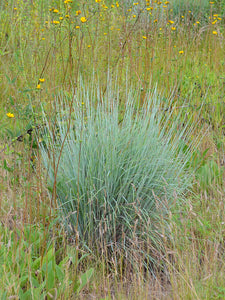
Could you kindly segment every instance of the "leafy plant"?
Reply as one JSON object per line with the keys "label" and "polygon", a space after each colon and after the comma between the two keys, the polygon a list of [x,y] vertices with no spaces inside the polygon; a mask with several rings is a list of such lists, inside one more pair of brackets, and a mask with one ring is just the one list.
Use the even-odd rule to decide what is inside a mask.
{"label": "leafy plant", "polygon": [[191,166],[195,169],[195,177],[203,190],[207,190],[208,191],[212,186],[213,185],[217,185],[222,186],[223,184],[223,180],[224,166],[218,166],[220,165],[216,162],[214,157],[208,158],[206,156],[208,152],[209,148],[207,148],[202,154],[197,148],[193,153],[192,158],[190,161]]}
{"label": "leafy plant", "polygon": [[[47,246],[45,250],[43,248],[46,238],[43,227],[39,228],[35,226],[28,226],[21,231],[17,229],[14,231],[10,231],[1,227],[1,237],[0,260],[1,264],[0,268],[1,286],[5,286],[4,287],[0,294],[2,299],[8,299],[9,296],[19,296],[19,299],[23,300],[34,299],[50,299],[65,296],[69,292],[68,287],[70,285],[72,290],[78,294],[84,286],[85,286],[92,276],[93,269],[88,269],[87,272],[81,275],[81,280],[77,279],[74,285],[72,279],[68,278],[69,266],[70,262],[74,264],[74,259],[70,258],[69,253],[75,255],[74,252],[68,251],[67,255],[62,256],[62,248],[55,249],[55,245],[51,242],[47,242]],[[67,286],[67,291],[65,290]]]}

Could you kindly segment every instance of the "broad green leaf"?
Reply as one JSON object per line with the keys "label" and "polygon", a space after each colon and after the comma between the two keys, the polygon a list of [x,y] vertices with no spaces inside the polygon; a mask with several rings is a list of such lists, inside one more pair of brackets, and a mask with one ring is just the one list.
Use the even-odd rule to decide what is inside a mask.
{"label": "broad green leaf", "polygon": [[55,266],[56,270],[57,279],[61,282],[64,280],[65,276],[65,274],[63,270],[57,265]]}
{"label": "broad green leaf", "polygon": [[52,260],[48,263],[46,277],[47,283],[46,281],[46,286],[48,290],[54,288],[55,286],[55,270],[53,261]]}
{"label": "broad green leaf", "polygon": [[90,269],[85,272],[85,273],[80,276],[80,279],[81,280],[77,281],[77,290],[76,288],[75,292],[79,293],[87,284],[90,280],[93,274],[94,270],[94,268],[90,268]]}
{"label": "broad green leaf", "polygon": [[4,169],[8,171],[9,172],[13,172],[14,170],[14,168],[11,168],[7,166],[7,163],[5,159],[4,160]]}

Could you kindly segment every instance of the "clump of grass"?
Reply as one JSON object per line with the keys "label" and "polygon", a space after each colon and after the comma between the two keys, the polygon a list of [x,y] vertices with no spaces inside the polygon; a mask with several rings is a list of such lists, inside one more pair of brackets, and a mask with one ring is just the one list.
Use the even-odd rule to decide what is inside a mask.
{"label": "clump of grass", "polygon": [[186,167],[191,155],[191,151],[182,140],[188,135],[186,125],[181,131],[177,131],[179,118],[170,125],[172,112],[165,116],[156,88],[153,93],[148,93],[142,107],[136,106],[138,95],[131,91],[126,94],[125,106],[121,109],[118,90],[110,87],[102,97],[99,89],[89,91],[81,83],[81,88],[72,99],[64,96],[58,97],[55,104],[56,114],[54,121],[54,132],[48,124],[48,136],[41,150],[44,163],[48,171],[50,190],[54,193],[54,187],[59,209],[63,214],[67,227],[72,229],[73,234],[79,234],[79,242],[94,253],[102,253],[109,258],[113,253],[114,261],[117,255],[128,257],[131,262],[142,257],[153,259],[153,252],[162,248],[161,218],[166,216],[174,200],[175,194],[181,197],[191,184],[191,177]]}

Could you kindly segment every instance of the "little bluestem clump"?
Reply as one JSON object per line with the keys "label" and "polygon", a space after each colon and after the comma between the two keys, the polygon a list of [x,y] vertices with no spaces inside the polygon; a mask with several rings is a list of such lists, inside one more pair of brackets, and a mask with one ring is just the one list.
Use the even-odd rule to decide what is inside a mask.
{"label": "little bluestem clump", "polygon": [[186,137],[187,127],[183,128],[180,133],[177,129],[179,118],[171,123],[172,113],[164,114],[156,88],[153,93],[148,93],[142,107],[138,107],[135,103],[138,95],[131,91],[126,96],[125,107],[122,112],[119,103],[119,91],[109,87],[103,99],[98,88],[90,91],[81,84],[80,89],[72,99],[66,99],[66,95],[56,98],[56,116],[54,122],[57,134],[48,127],[49,138],[45,141],[47,146],[42,148],[42,157],[49,174],[49,184],[52,190],[55,181],[58,207],[61,211],[67,227],[79,235],[79,242],[91,251],[101,253],[123,253],[132,260],[136,257],[138,253],[145,256],[149,255],[149,248],[146,243],[155,249],[160,249],[162,245],[162,220],[167,214],[174,200],[175,195],[181,197],[191,184],[191,176],[186,167],[192,153],[184,141]]}

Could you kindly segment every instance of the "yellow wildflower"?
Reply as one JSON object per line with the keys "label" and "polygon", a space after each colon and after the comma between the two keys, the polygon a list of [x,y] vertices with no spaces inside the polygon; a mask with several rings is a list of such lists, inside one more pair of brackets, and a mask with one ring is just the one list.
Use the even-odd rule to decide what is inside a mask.
{"label": "yellow wildflower", "polygon": [[185,52],[182,50],[178,52],[180,53],[178,54],[183,54]]}
{"label": "yellow wildflower", "polygon": [[39,84],[35,87],[38,89],[42,88],[41,87],[41,85]]}
{"label": "yellow wildflower", "polygon": [[43,83],[45,80],[44,78],[39,78],[39,82]]}
{"label": "yellow wildflower", "polygon": [[142,36],[143,39],[147,39],[147,37],[146,36]]}
{"label": "yellow wildflower", "polygon": [[171,30],[174,31],[177,29],[175,27],[171,27]]}
{"label": "yellow wildflower", "polygon": [[56,9],[53,10],[54,13],[58,13],[59,11]]}
{"label": "yellow wildflower", "polygon": [[10,113],[5,114],[8,116],[6,117],[13,118],[14,118],[14,114],[9,112]]}
{"label": "yellow wildflower", "polygon": [[80,19],[82,23],[84,23],[88,20],[84,17],[80,17],[82,18]]}
{"label": "yellow wildflower", "polygon": [[169,20],[168,23],[173,24],[174,22],[175,21]]}
{"label": "yellow wildflower", "polygon": [[217,31],[213,31],[213,34],[216,35],[219,33]]}

